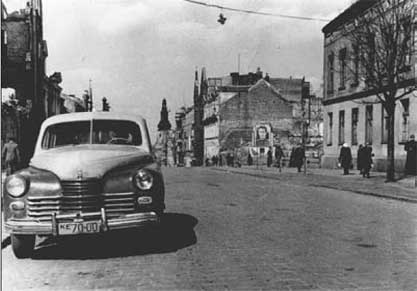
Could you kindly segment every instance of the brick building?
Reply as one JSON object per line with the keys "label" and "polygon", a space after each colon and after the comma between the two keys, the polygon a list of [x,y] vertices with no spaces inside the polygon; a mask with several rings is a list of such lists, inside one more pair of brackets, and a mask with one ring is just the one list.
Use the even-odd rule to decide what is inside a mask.
{"label": "brick building", "polygon": [[206,97],[204,104],[204,115],[203,119],[204,131],[204,155],[209,158],[214,155],[231,152],[245,160],[245,156],[250,151],[254,154],[264,157],[270,146],[281,144],[288,152],[296,144],[302,141],[302,129],[303,123],[306,119],[305,111],[307,107],[303,106],[303,94],[308,98],[310,84],[303,79],[291,78],[270,78],[267,74],[265,78],[259,68],[256,72],[243,75],[232,73],[228,76],[209,78]]}
{"label": "brick building", "polygon": [[[358,15],[366,15],[372,6],[377,5],[380,1],[359,0],[354,3],[329,23],[322,29],[324,36],[324,114],[325,130],[324,153],[322,162],[323,166],[331,168],[336,167],[340,148],[343,143],[348,143],[351,147],[355,160],[359,144],[371,143],[373,148],[375,169],[379,171],[386,171],[387,143],[388,132],[386,122],[386,112],[381,104],[375,96],[375,91],[367,87],[365,80],[365,75],[360,69],[360,64],[355,66],[355,55],[359,53],[353,42],[344,35],[344,29],[352,23]],[[404,150],[404,143],[412,133],[417,134],[417,90],[399,99],[395,109],[395,166],[397,171],[403,171],[406,154]],[[405,65],[408,69],[404,74],[406,83],[412,84],[416,77],[416,47]],[[416,10],[411,25],[416,26]],[[412,39],[417,39],[416,30],[414,29]]]}

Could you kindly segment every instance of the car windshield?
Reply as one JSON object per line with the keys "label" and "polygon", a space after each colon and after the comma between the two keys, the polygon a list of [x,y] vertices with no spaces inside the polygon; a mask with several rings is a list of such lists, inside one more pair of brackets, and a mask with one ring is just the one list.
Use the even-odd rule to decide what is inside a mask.
{"label": "car windshield", "polygon": [[138,146],[142,144],[142,138],[139,126],[135,123],[130,121],[114,120],[91,120],[89,121],[83,121],[67,122],[55,124],[48,127],[45,132],[42,141],[42,149],[48,149],[63,146],[85,144],[105,144],[128,145],[133,145]]}

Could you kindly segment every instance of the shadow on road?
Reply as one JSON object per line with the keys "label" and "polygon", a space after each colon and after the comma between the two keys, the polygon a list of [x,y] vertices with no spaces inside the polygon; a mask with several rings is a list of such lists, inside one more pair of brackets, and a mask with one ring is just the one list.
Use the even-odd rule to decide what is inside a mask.
{"label": "shadow on road", "polygon": [[197,242],[197,238],[194,229],[198,221],[195,217],[186,214],[172,213],[167,213],[162,217],[160,227],[156,230],[151,228],[147,230],[142,230],[132,229],[120,231],[116,231],[98,235],[89,235],[62,237],[58,239],[49,238],[40,243],[37,247],[32,257],[34,259],[101,259],[151,254],[173,252],[192,245]]}

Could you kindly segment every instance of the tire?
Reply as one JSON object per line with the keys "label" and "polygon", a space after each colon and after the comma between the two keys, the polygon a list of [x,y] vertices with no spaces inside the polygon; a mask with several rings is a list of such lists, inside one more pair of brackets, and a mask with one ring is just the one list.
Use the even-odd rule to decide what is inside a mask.
{"label": "tire", "polygon": [[11,242],[14,255],[18,258],[26,258],[31,257],[32,254],[34,249],[35,243],[35,235],[13,235],[12,233],[11,238]]}

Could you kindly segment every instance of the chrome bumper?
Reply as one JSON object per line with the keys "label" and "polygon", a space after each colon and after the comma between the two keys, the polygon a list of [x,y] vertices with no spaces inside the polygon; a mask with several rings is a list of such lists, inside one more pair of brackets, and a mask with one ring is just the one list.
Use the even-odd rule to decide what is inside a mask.
{"label": "chrome bumper", "polygon": [[159,223],[160,217],[154,212],[139,213],[131,214],[127,214],[121,217],[108,219],[106,216],[104,209],[100,212],[84,213],[80,215],[73,214],[69,215],[53,215],[51,221],[46,222],[29,219],[10,219],[4,223],[6,232],[13,234],[19,234],[52,235],[57,236],[58,223],[63,219],[68,220],[72,220],[75,222],[86,221],[96,219],[100,219],[101,223],[101,231],[103,232],[121,229],[132,228],[140,228],[151,224],[155,224]]}

